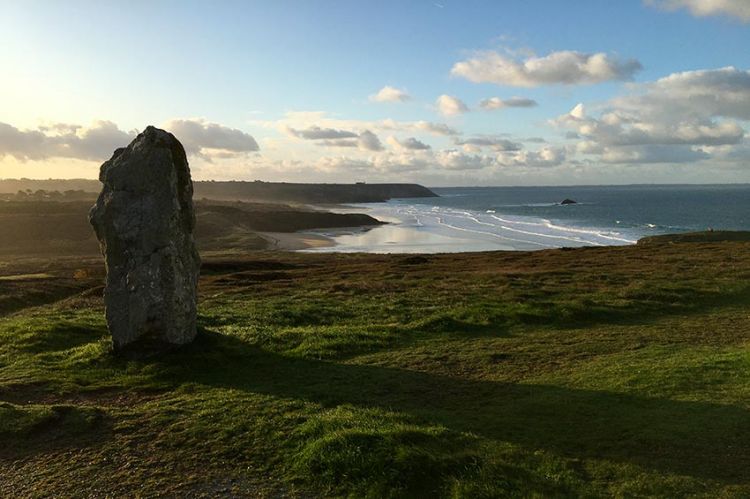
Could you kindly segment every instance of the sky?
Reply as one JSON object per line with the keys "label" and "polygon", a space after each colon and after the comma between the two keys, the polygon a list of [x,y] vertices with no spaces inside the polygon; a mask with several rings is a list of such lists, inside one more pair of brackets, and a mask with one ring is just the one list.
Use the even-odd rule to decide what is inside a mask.
{"label": "sky", "polygon": [[0,178],[97,178],[100,164],[151,124],[171,131],[186,146],[194,179],[324,182],[416,182],[431,186],[750,182],[750,0],[577,0],[301,1],[70,1],[0,0]]}

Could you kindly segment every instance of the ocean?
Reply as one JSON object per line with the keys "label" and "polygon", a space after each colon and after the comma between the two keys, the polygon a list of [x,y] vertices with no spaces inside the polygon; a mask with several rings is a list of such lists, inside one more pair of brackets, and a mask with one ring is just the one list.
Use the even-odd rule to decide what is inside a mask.
{"label": "ocean", "polygon": [[[750,230],[750,185],[675,185],[621,186],[433,188],[439,198],[400,199],[387,202],[352,205],[342,208],[342,212],[364,212],[390,224],[371,229],[319,231],[315,233],[332,238],[336,244],[327,248],[317,248],[313,251],[396,253],[425,253],[500,250],[531,250],[548,248],[634,244],[638,239],[650,235],[708,230]],[[576,204],[560,205],[565,198],[575,200]]]}

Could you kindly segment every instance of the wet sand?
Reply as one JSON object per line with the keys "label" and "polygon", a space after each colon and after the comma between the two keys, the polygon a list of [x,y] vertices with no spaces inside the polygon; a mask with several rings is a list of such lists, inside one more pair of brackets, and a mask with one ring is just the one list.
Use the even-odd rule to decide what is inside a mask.
{"label": "wet sand", "polygon": [[319,234],[296,232],[292,233],[270,232],[258,232],[258,234],[269,242],[269,249],[292,251],[315,249],[330,247],[335,245],[334,241],[330,238]]}

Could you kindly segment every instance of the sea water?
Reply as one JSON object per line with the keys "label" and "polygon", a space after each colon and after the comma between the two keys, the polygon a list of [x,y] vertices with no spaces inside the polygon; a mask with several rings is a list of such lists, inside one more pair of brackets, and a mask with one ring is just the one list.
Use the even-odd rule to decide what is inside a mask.
{"label": "sea water", "polygon": [[[335,246],[314,250],[321,251],[396,253],[502,250],[530,250],[561,247],[620,245],[633,244],[640,238],[651,235],[709,230],[750,230],[750,184],[736,185],[665,185],[631,186],[520,187],[433,188],[438,198],[400,199],[382,203],[352,205],[340,210],[344,212],[364,212],[389,224],[371,229],[358,229],[316,232],[334,239]],[[576,200],[575,204],[560,205],[563,199]]]}

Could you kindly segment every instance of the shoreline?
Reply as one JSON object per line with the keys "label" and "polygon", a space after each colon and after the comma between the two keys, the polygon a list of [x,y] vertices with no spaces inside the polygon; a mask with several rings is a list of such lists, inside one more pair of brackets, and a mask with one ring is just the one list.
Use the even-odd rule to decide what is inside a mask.
{"label": "shoreline", "polygon": [[306,232],[265,232],[257,232],[257,234],[268,242],[268,250],[295,251],[300,251],[310,249],[318,249],[332,247],[337,244],[332,238],[314,233]]}
{"label": "shoreline", "polygon": [[405,202],[401,199],[383,203],[366,203],[355,205],[326,206],[327,210],[340,213],[360,213],[369,215],[387,224],[374,227],[323,229],[304,231],[304,235],[329,239],[332,243],[328,245],[302,247],[294,250],[305,252],[331,252],[342,253],[355,252],[384,254],[393,253],[455,253],[489,251],[525,251],[551,249],[565,247],[634,245],[638,239],[610,229],[567,226],[540,218],[509,215],[497,216],[494,211],[482,212],[445,206]]}

